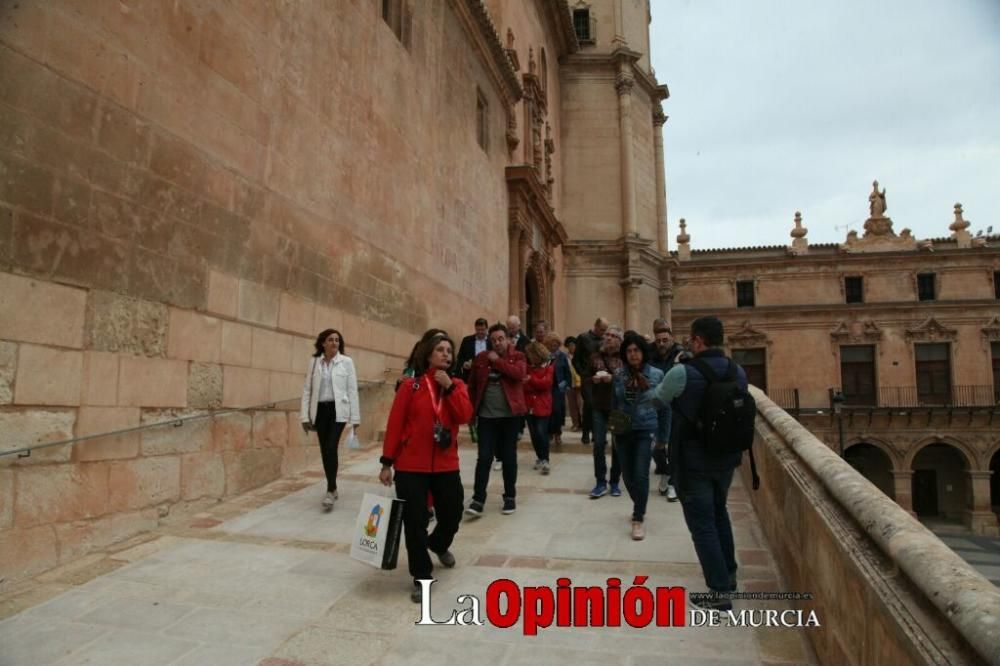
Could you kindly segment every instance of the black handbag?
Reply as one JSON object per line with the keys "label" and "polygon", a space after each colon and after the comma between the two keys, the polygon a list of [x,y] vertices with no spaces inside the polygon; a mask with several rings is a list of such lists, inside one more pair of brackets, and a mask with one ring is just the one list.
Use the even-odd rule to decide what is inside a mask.
{"label": "black handbag", "polygon": [[608,431],[615,435],[623,435],[627,434],[631,431],[632,423],[632,416],[621,410],[611,410],[608,419]]}

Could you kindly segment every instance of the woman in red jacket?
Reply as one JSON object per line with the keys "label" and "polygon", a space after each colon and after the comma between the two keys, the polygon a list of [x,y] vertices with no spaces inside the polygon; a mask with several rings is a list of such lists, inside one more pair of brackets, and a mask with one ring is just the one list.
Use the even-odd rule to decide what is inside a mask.
{"label": "woman in red jacket", "polygon": [[[459,379],[448,376],[454,361],[454,343],[445,331],[440,331],[424,338],[414,358],[414,376],[403,379],[397,391],[389,416],[380,460],[383,466],[378,479],[386,486],[395,482],[397,497],[404,500],[403,527],[410,572],[414,582],[411,600],[421,602],[421,589],[416,581],[431,578],[433,567],[428,551],[434,552],[442,565],[448,568],[454,567],[457,561],[449,549],[458,530],[463,508],[464,492],[460,476],[457,442],[460,425],[470,422],[472,410],[466,385]],[[428,493],[432,496],[437,518],[435,529],[428,535],[429,514],[427,508]]]}
{"label": "woman in red jacket", "polygon": [[535,469],[546,475],[550,473],[548,421],[552,411],[552,388],[554,373],[554,366],[550,361],[550,353],[542,343],[536,341],[529,344],[525,351],[528,364],[528,372],[525,377],[524,390],[525,402],[528,409],[527,424],[533,447],[536,453]]}

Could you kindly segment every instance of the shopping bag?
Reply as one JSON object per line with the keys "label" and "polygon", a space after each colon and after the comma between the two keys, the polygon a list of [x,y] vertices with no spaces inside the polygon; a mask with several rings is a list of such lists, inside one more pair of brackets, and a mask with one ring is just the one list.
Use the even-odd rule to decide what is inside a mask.
{"label": "shopping bag", "polygon": [[396,568],[402,527],[403,500],[372,493],[365,493],[358,514],[351,545],[350,556],[377,568],[391,570]]}
{"label": "shopping bag", "polygon": [[348,437],[347,448],[351,450],[357,450],[361,448],[359,440],[353,428]]}

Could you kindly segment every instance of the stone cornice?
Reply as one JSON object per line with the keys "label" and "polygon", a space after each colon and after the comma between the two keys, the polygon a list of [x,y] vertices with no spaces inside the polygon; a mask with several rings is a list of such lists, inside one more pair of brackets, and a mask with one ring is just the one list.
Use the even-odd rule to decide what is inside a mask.
{"label": "stone cornice", "polygon": [[656,286],[666,282],[669,277],[669,258],[656,252],[654,241],[644,239],[620,237],[614,240],[578,240],[568,241],[563,244],[563,254],[565,261],[566,276],[613,277],[619,279],[642,278],[644,283]]}
{"label": "stone cornice", "polygon": [[[807,265],[828,264],[836,266],[867,264],[874,266],[883,266],[888,263],[918,263],[921,267],[926,266],[929,258],[926,253],[910,252],[835,254],[827,254],[817,253],[818,245],[810,245],[810,254],[806,255],[789,256],[786,252],[760,257],[745,256],[722,257],[708,257],[701,251],[693,250],[691,258],[683,263],[681,272],[694,272],[702,269],[735,267],[746,268],[756,266],[768,267],[777,264],[791,269]],[[994,254],[1000,261],[1000,246],[973,249],[935,249],[934,260],[939,261],[943,258],[966,259],[978,266],[982,265],[983,254]]]}
{"label": "stone cornice", "polygon": [[[689,313],[693,315],[717,314],[721,316],[739,316],[746,318],[752,314],[756,317],[768,315],[794,315],[799,316],[820,315],[828,319],[835,318],[833,313],[846,313],[835,315],[838,319],[853,313],[875,313],[880,321],[885,318],[885,313],[890,312],[899,313],[912,312],[914,317],[918,317],[930,310],[948,312],[949,321],[953,321],[955,316],[971,315],[970,309],[980,307],[987,314],[995,313],[996,301],[991,299],[921,302],[916,301],[855,304],[835,303],[781,305],[777,306],[758,306],[751,308],[738,308],[734,306],[707,305],[696,307],[673,306],[674,313]],[[683,282],[678,283],[675,273],[674,278],[675,289],[683,289]],[[912,318],[908,318],[908,324],[912,324]]]}
{"label": "stone cornice", "polygon": [[536,0],[536,4],[541,12],[547,17],[554,34],[554,41],[558,48],[558,56],[576,53],[580,47],[573,24],[571,11],[568,0]]}
{"label": "stone cornice", "polygon": [[599,54],[583,53],[578,53],[562,58],[560,63],[564,71],[571,74],[575,72],[584,73],[598,73],[610,76],[613,81],[617,71],[619,60],[623,58],[629,60],[631,76],[638,86],[653,100],[662,101],[669,98],[669,90],[666,84],[660,84],[652,74],[638,66],[637,61],[641,54],[622,48],[612,53]]}
{"label": "stone cornice", "polygon": [[450,0],[463,26],[479,52],[501,96],[508,107],[520,100],[524,94],[514,68],[483,0]]}

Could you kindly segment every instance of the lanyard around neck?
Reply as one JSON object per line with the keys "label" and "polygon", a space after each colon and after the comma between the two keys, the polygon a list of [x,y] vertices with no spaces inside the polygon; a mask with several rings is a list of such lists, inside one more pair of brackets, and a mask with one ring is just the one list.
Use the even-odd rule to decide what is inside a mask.
{"label": "lanyard around neck", "polygon": [[428,389],[435,417],[439,421],[441,421],[441,416],[440,401],[437,396],[433,385],[434,383],[429,374],[425,374],[428,384]]}

